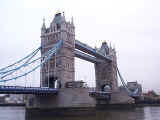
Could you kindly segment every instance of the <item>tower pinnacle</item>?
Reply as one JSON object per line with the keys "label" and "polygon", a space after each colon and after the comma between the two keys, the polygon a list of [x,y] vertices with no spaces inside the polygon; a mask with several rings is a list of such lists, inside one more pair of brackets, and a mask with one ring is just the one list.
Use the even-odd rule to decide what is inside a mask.
{"label": "tower pinnacle", "polygon": [[45,18],[43,18],[43,20],[42,29],[46,29],[45,22]]}
{"label": "tower pinnacle", "polygon": [[44,17],[43,19],[43,23],[41,29],[41,34],[45,33],[46,32],[45,19]]}
{"label": "tower pinnacle", "polygon": [[73,15],[71,19],[71,24],[74,24],[73,17]]}

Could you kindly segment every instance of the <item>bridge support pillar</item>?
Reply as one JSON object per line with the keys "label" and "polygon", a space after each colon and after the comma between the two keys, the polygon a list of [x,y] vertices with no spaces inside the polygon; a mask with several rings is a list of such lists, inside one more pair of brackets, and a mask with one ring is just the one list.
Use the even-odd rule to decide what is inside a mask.
{"label": "bridge support pillar", "polygon": [[59,91],[58,95],[48,95],[44,96],[37,95],[39,96],[32,95],[28,96],[27,107],[27,108],[36,109],[43,109],[66,108],[80,108],[95,107],[96,103],[94,99],[88,95],[88,88],[61,88]]}
{"label": "bridge support pillar", "polygon": [[104,48],[109,46],[106,45],[106,43],[102,43],[102,46],[100,51],[98,52],[103,52],[101,53],[105,55],[106,54],[107,54],[111,56],[112,60],[113,61],[105,61],[104,59],[104,61],[100,63],[96,63],[95,65],[95,69],[96,83],[96,89],[99,91],[103,91],[103,88],[106,86],[104,85],[109,85],[111,87],[112,91],[116,91],[118,90],[118,86],[117,71],[117,61],[115,49],[109,48],[107,49],[109,49],[108,52],[106,50],[105,53],[103,51]]}

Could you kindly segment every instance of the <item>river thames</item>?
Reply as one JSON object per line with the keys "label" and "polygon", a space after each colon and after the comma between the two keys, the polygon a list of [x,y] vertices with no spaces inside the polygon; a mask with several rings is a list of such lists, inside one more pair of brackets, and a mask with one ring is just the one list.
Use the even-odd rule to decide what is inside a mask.
{"label": "river thames", "polygon": [[66,116],[68,117],[62,116],[58,116],[46,117],[39,115],[35,116],[32,118],[26,118],[26,112],[24,107],[0,107],[0,120],[160,120],[160,107],[140,107],[132,109],[128,109],[108,110],[97,110],[94,114],[90,115],[73,116]]}

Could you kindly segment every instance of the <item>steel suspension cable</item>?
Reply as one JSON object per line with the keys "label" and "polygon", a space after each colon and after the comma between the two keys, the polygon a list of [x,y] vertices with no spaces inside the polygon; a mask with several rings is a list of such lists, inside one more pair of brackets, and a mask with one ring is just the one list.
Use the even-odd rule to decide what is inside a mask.
{"label": "steel suspension cable", "polygon": [[0,76],[1,79],[5,78],[6,76],[10,75],[16,71],[17,70],[22,69],[20,68],[25,67],[33,63],[42,58],[51,53],[53,49],[50,50],[42,56],[34,60],[32,60],[32,61],[27,63],[22,66],[18,67],[15,69],[13,70],[15,71],[12,71],[9,73],[2,76]]}
{"label": "steel suspension cable", "polygon": [[117,66],[117,68],[118,74],[123,85],[129,94],[131,94],[131,92],[124,81],[124,80],[121,75],[119,70]]}
{"label": "steel suspension cable", "polygon": [[[12,69],[6,71],[0,72],[0,74],[5,74],[9,72],[11,72],[11,73],[20,68],[24,66],[39,52],[39,50],[35,52],[31,55],[31,56],[26,62],[19,66]],[[15,65],[16,65],[16,64],[15,63]]]}
{"label": "steel suspension cable", "polygon": [[0,69],[0,71],[2,71],[10,67],[14,66],[14,65],[19,63],[31,56],[33,54],[38,50],[39,51],[41,47],[41,46],[35,50],[28,55],[21,59],[12,64],[7,66]]}
{"label": "steel suspension cable", "polygon": [[[9,81],[15,79],[17,79],[21,77],[25,76],[34,71],[38,68],[45,64],[51,57],[52,55],[56,53],[59,49],[62,43],[61,39],[56,45],[54,50],[53,48],[51,52],[49,55],[45,60],[44,58],[44,62],[43,60],[40,65],[37,66],[31,70],[21,75],[14,77],[15,78],[6,79],[2,80],[4,79],[0,80],[0,82]],[[41,56],[40,58],[42,58]]]}

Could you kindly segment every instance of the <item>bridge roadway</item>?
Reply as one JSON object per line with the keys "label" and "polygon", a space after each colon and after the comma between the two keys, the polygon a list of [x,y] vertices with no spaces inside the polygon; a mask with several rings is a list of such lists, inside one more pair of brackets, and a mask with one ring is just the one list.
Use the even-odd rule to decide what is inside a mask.
{"label": "bridge roadway", "polygon": [[0,94],[28,94],[43,95],[54,95],[58,94],[58,89],[51,88],[37,87],[28,87],[14,86],[0,86]]}
{"label": "bridge roadway", "polygon": [[[52,88],[40,87],[29,87],[13,86],[0,86],[0,94],[26,94],[41,95],[57,95],[59,91],[60,90]],[[89,93],[89,96],[94,97],[96,99],[102,99],[109,100],[110,99],[111,91],[106,92],[91,90],[87,93]]]}

